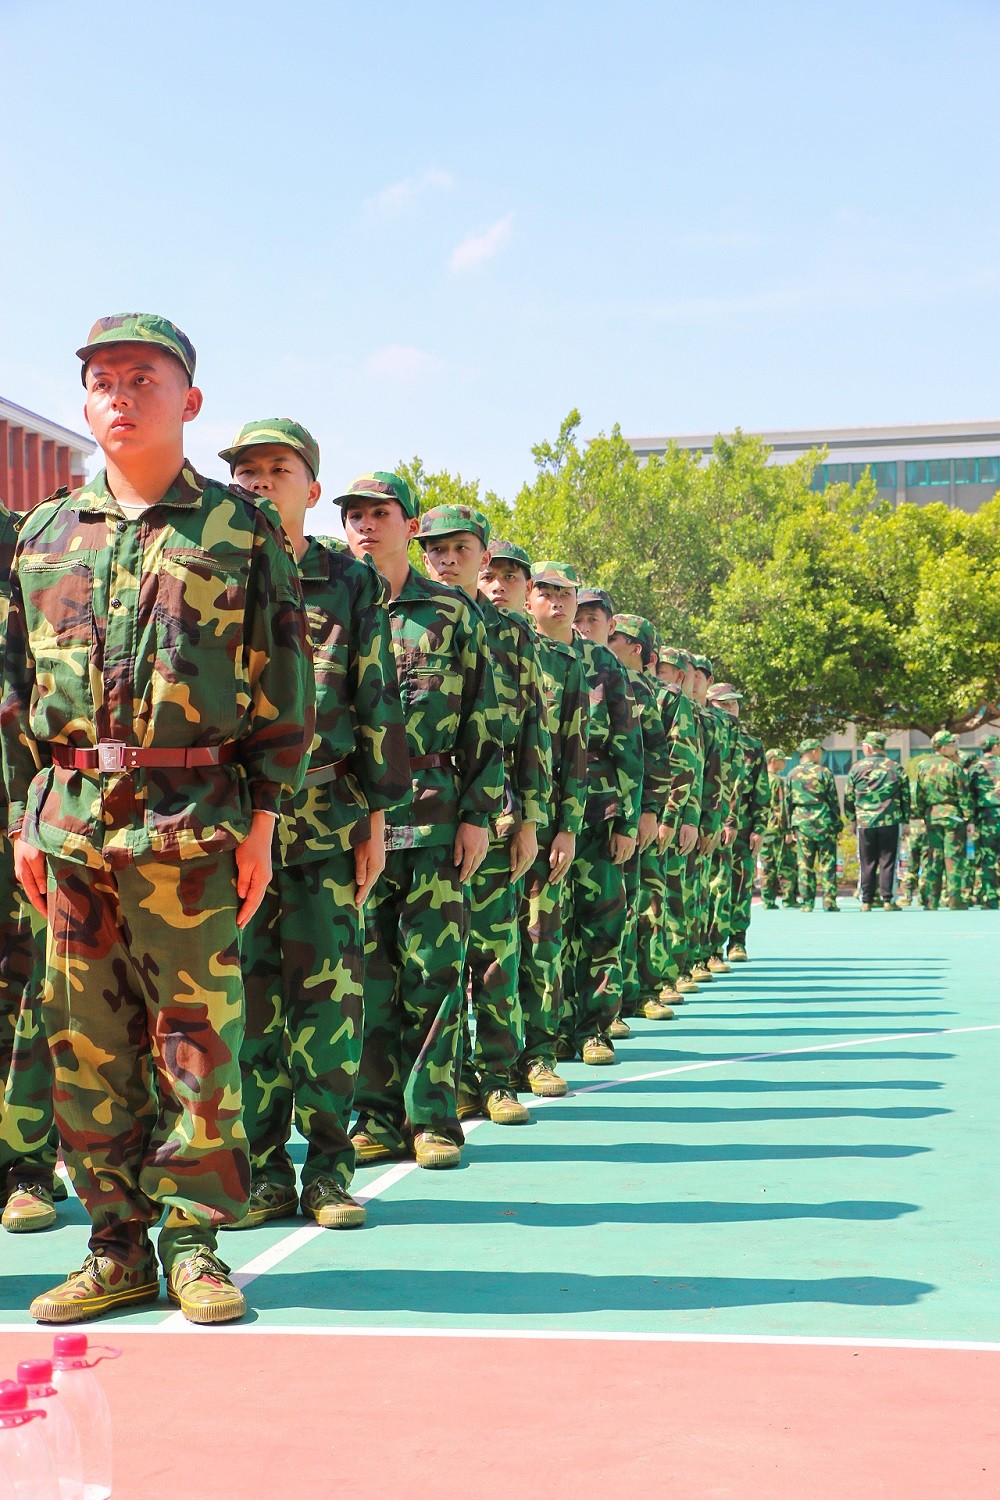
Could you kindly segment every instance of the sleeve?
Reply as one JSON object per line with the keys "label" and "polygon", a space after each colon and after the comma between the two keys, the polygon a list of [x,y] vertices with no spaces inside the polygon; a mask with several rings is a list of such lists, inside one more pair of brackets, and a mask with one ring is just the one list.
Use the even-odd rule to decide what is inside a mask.
{"label": "sleeve", "polygon": [[2,750],[3,775],[8,803],[8,832],[13,837],[20,833],[25,814],[29,787],[42,764],[39,747],[31,731],[31,706],[35,685],[35,664],[30,652],[20,579],[16,567],[12,568],[4,650],[3,699],[0,708],[0,746]]}
{"label": "sleeve", "polygon": [[643,777],[643,756],[642,733],[635,703],[624,669],[613,657],[613,665],[609,662],[606,680],[606,701],[611,729],[607,751],[615,767],[618,788],[619,806],[612,824],[612,832],[635,838],[638,826]]}
{"label": "sleeve", "polygon": [[771,780],[762,748],[755,751],[756,757],[756,768],[753,783],[753,804],[750,822],[751,833],[762,835],[766,832],[770,802],[770,794]]}
{"label": "sleeve", "polygon": [[484,625],[479,615],[466,606],[464,625],[456,632],[462,676],[462,714],[455,741],[455,755],[459,781],[458,798],[458,821],[486,828],[501,810],[504,788],[504,769],[499,713],[491,658]]}
{"label": "sleeve", "polygon": [[386,585],[375,569],[366,569],[364,584],[352,606],[350,636],[349,685],[353,709],[355,749],[351,765],[370,810],[385,810],[407,803],[413,794],[405,727],[392,642],[390,617],[385,606]]}
{"label": "sleeve", "polygon": [[525,632],[519,651],[519,683],[523,712],[514,751],[515,781],[514,793],[518,801],[521,820],[541,827],[548,823],[552,796],[552,745],[547,723],[543,681],[536,644],[529,633]]}
{"label": "sleeve", "polygon": [[561,703],[560,737],[561,749],[558,784],[558,806],[555,831],[579,834],[583,826],[586,802],[589,694],[583,664],[575,654],[573,660],[568,662]]}
{"label": "sleeve", "polygon": [[966,822],[974,821],[974,803],[968,774],[960,767],[955,767],[958,773],[957,778],[959,790],[959,807]]}
{"label": "sleeve", "polygon": [[705,744],[700,830],[703,835],[712,836],[719,832],[722,822],[722,799],[723,789],[720,742],[716,728],[706,713],[701,718]]}
{"label": "sleeve", "polygon": [[[698,826],[701,814],[701,770],[702,766],[701,743],[697,722],[688,700],[679,692],[673,702],[672,718],[668,728],[669,789],[663,816],[664,823],[674,831],[684,822]],[[666,698],[663,707],[665,720],[672,700]]]}
{"label": "sleeve", "polygon": [[843,817],[835,779],[832,772],[828,772],[827,795],[834,828],[838,833],[843,825]]}
{"label": "sleeve", "polygon": [[643,776],[640,809],[641,813],[653,813],[659,821],[671,789],[670,762],[670,744],[657,694],[640,679],[637,689],[637,698],[640,708],[643,760]]}
{"label": "sleeve", "polygon": [[926,788],[924,779],[918,770],[916,778],[914,791],[913,810],[916,817],[922,819],[927,817],[927,805]]}
{"label": "sleeve", "polygon": [[239,757],[246,771],[253,810],[278,814],[283,797],[295,795],[302,786],[315,727],[315,680],[306,614],[298,572],[277,533],[261,511],[259,515],[248,587],[244,645],[251,699],[246,732],[238,740]]}
{"label": "sleeve", "polygon": [[900,778],[900,822],[909,823],[912,813],[910,787],[909,780],[904,771]]}
{"label": "sleeve", "polygon": [[853,770],[848,776],[845,787],[844,800],[844,816],[849,821],[854,821],[856,816],[855,791]]}

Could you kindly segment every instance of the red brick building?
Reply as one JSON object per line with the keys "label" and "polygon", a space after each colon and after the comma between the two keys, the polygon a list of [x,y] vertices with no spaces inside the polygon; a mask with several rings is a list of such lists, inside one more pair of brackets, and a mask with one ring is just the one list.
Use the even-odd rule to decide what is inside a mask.
{"label": "red brick building", "polygon": [[86,460],[97,448],[92,440],[0,397],[0,499],[13,511],[29,510],[60,486],[76,487],[84,483],[86,476]]}

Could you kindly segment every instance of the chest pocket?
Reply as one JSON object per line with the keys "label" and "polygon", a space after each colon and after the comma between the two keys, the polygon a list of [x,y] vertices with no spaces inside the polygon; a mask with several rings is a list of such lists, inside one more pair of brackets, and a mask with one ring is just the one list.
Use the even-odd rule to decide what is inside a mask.
{"label": "chest pocket", "polygon": [[56,658],[79,649],[89,653],[93,640],[94,554],[89,552],[69,554],[59,558],[22,558],[18,568],[31,647],[36,658]]}
{"label": "chest pocket", "polygon": [[203,648],[215,645],[227,646],[242,635],[246,606],[249,556],[235,552],[220,554],[208,553],[195,549],[163,549],[158,576],[155,615],[165,637],[171,641],[193,641]]}

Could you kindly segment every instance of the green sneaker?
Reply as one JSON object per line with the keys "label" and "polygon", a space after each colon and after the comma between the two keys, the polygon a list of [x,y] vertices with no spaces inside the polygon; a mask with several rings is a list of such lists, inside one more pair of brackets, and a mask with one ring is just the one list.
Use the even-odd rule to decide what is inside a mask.
{"label": "green sneaker", "polygon": [[529,1110],[518,1099],[512,1088],[502,1087],[488,1093],[485,1100],[486,1112],[492,1123],[504,1125],[528,1124],[531,1118]]}
{"label": "green sneaker", "polygon": [[394,1148],[365,1129],[353,1132],[350,1138],[355,1150],[356,1164],[365,1166],[379,1164],[385,1162],[405,1160],[409,1154],[403,1145]]}
{"label": "green sneaker", "polygon": [[600,1034],[586,1040],[583,1044],[581,1050],[582,1059],[584,1063],[593,1066],[611,1065],[616,1062],[614,1047],[605,1034]]}
{"label": "green sneaker", "polygon": [[64,1282],[34,1300],[30,1306],[30,1316],[39,1322],[58,1324],[95,1319],[119,1307],[155,1301],[159,1298],[159,1279],[155,1263],[147,1262],[138,1268],[130,1269],[106,1256],[90,1254],[78,1271],[71,1273]]}
{"label": "green sneaker", "polygon": [[188,1321],[197,1324],[215,1324],[237,1320],[246,1313],[246,1302],[242,1293],[231,1281],[229,1275],[230,1268],[208,1249],[199,1249],[180,1260],[168,1271],[168,1299],[177,1304]]}
{"label": "green sneaker", "polygon": [[298,1195],[293,1187],[274,1183],[264,1178],[251,1184],[247,1214],[237,1222],[220,1226],[223,1230],[232,1231],[251,1229],[270,1221],[296,1216],[298,1212]]}
{"label": "green sneaker", "polygon": [[459,1166],[461,1161],[461,1148],[449,1138],[429,1130],[421,1130],[414,1136],[414,1157],[419,1167],[430,1169],[451,1169]]}
{"label": "green sneaker", "polygon": [[313,1218],[319,1226],[334,1229],[343,1229],[361,1227],[366,1223],[366,1207],[357,1202],[341,1184],[329,1178],[317,1178],[303,1188],[300,1201],[301,1211],[305,1216]]}
{"label": "green sneaker", "polygon": [[530,1067],[527,1077],[528,1086],[533,1095],[546,1098],[563,1097],[568,1093],[568,1085],[567,1081],[543,1063],[538,1061]]}
{"label": "green sneaker", "polygon": [[614,1040],[623,1040],[630,1036],[631,1029],[627,1021],[618,1016],[611,1024],[608,1029],[608,1035]]}
{"label": "green sneaker", "polygon": [[56,1222],[56,1212],[51,1191],[44,1185],[36,1182],[27,1181],[18,1183],[10,1189],[0,1221],[4,1229],[12,1233],[28,1233],[49,1228]]}

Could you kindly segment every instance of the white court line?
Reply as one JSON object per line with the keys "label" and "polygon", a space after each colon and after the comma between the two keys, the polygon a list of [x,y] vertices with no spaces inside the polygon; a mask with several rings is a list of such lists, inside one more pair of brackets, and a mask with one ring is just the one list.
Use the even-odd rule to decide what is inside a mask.
{"label": "white court line", "polygon": [[[786,1056],[801,1055],[885,1042],[996,1030],[1000,1030],[1000,1023],[986,1025],[871,1036],[827,1044],[724,1057],[659,1069],[645,1074],[633,1075],[573,1089],[565,1098],[694,1071]],[[298,1228],[256,1257],[231,1278],[241,1289],[274,1268],[316,1237],[335,1232],[314,1224]],[[369,1186],[353,1193],[358,1202],[367,1202],[383,1193],[417,1169],[415,1160],[395,1164]],[[179,1310],[167,1316],[153,1331],[174,1332],[191,1330],[192,1326]],[[555,1099],[533,1099],[525,1101],[530,1109],[561,1102]],[[488,1121],[480,1119],[464,1124],[465,1137]],[[535,1334],[527,1332],[522,1336],[543,1337],[544,1331]],[[355,1331],[334,1329],[330,1332]]]}

